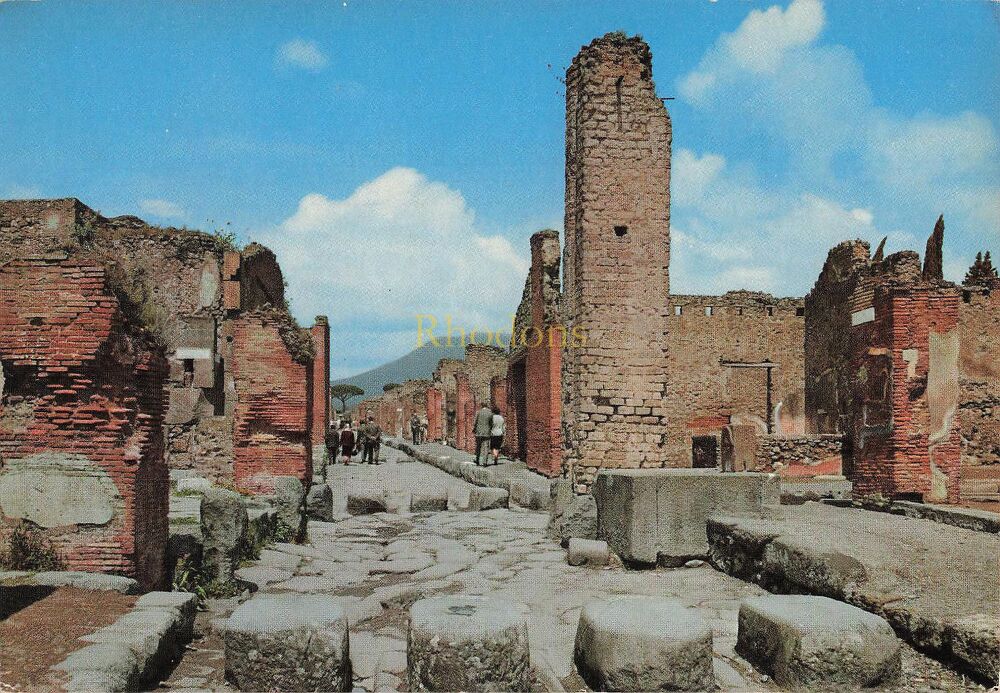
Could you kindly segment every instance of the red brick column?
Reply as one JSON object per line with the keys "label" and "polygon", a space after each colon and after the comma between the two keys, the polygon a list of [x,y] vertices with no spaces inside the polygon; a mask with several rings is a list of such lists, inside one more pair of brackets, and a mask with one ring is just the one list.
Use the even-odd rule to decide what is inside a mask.
{"label": "red brick column", "polygon": [[275,476],[296,476],[306,485],[312,478],[313,364],[312,355],[293,354],[285,340],[298,329],[288,316],[278,311],[261,310],[243,314],[234,320],[233,362],[232,367],[237,397],[234,414],[234,480],[239,491],[271,494]]}
{"label": "red brick column", "polygon": [[436,387],[429,387],[426,392],[426,414],[428,422],[428,428],[427,435],[429,441],[439,441],[443,438],[442,423],[442,399],[443,393]]}
{"label": "red brick column", "polygon": [[852,429],[852,478],[855,497],[878,495],[888,498],[915,498],[930,501],[955,503],[959,501],[960,459],[958,357],[958,292],[955,288],[924,285],[903,288],[885,284],[875,289],[873,302],[874,318],[853,327],[851,333],[854,398]]}
{"label": "red brick column", "polygon": [[456,376],[456,448],[470,452],[474,452],[475,442],[473,431],[473,423],[476,411],[476,403],[470,387],[467,375],[459,372]]}
{"label": "red brick column", "polygon": [[[167,534],[168,475],[164,459],[162,425],[166,407],[165,381],[169,370],[162,348],[125,316],[101,266],[83,260],[38,258],[11,261],[0,267],[0,356],[6,376],[4,392],[8,410],[0,421],[0,499],[5,500],[0,519],[0,538],[23,519],[39,525],[70,570],[119,574],[136,578],[145,590],[161,587]],[[87,500],[58,496],[70,477]]]}
{"label": "red brick column", "polygon": [[330,394],[330,330],[327,316],[317,316],[314,325],[311,329],[314,350],[313,367],[313,397],[311,438],[314,446],[323,445],[329,431],[330,409],[331,405]]}

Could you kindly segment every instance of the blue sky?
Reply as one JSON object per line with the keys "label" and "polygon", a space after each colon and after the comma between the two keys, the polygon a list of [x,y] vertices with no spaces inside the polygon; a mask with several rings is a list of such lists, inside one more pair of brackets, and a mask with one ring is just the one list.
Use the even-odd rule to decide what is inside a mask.
{"label": "blue sky", "polygon": [[294,313],[306,324],[319,312],[332,318],[334,376],[348,375],[397,357],[415,346],[415,313],[451,314],[462,327],[502,327],[519,299],[527,263],[527,237],[540,227],[562,228],[564,93],[559,78],[581,45],[610,30],[641,33],[654,51],[654,77],[674,122],[672,287],[675,292],[714,293],[745,287],[798,296],[808,292],[829,247],[846,237],[889,238],[888,251],[922,247],[939,213],[946,214],[946,273],[958,280],[979,248],[1000,251],[1000,50],[1000,4],[983,1],[870,3],[787,0],[776,3],[691,0],[634,3],[300,2],[0,2],[0,197],[77,197],[108,215],[137,214],[153,223],[212,229],[230,223],[242,241],[260,240],[275,249],[283,263]]}

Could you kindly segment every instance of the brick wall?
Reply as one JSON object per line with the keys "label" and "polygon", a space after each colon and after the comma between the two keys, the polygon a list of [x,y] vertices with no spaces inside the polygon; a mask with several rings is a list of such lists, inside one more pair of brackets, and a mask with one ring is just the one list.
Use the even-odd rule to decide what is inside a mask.
{"label": "brick wall", "polygon": [[426,402],[426,414],[428,421],[428,429],[427,436],[429,441],[441,441],[443,437],[442,414],[442,407],[443,393],[439,386],[432,386],[427,388],[425,396]]}
{"label": "brick wall", "polygon": [[295,475],[307,485],[312,478],[313,356],[311,352],[293,352],[293,346],[302,334],[286,313],[272,309],[261,309],[243,313],[233,321],[233,372],[236,394],[234,425],[234,478],[238,490],[253,493],[272,493],[274,476]]}
{"label": "brick wall", "polygon": [[559,305],[560,293],[560,253],[558,232],[545,230],[531,236],[531,264],[521,303],[517,309],[505,383],[506,394],[505,407],[508,433],[505,442],[505,453],[523,459],[530,468],[550,477],[558,476],[562,472],[561,375],[563,341],[567,336],[562,324]]}
{"label": "brick wall", "polygon": [[57,251],[34,257],[24,245],[15,251],[28,253],[0,267],[0,359],[4,371],[0,408],[0,534],[5,534],[16,520],[27,519],[42,527],[70,569],[121,574],[136,578],[146,590],[161,586],[167,527],[168,478],[163,456],[162,422],[166,405],[164,385],[168,370],[163,350],[138,322],[133,305],[124,308],[102,264],[84,257]]}
{"label": "brick wall", "polygon": [[324,445],[329,428],[331,403],[330,394],[330,333],[329,322],[326,316],[317,316],[314,325],[311,330],[314,352],[312,367],[313,393],[311,438],[314,446]]}
{"label": "brick wall", "polygon": [[853,401],[850,412],[851,459],[850,476],[856,497],[879,495],[889,498],[913,497],[932,502],[956,502],[960,501],[959,362],[959,290],[951,285],[920,280],[918,255],[907,251],[889,257],[874,269],[871,291],[855,292],[851,300],[853,323],[850,334]]}
{"label": "brick wall", "polygon": [[804,432],[804,324],[803,305],[801,299],[779,298],[758,292],[734,291],[721,296],[671,295],[668,325],[668,370],[669,396],[663,403],[668,413],[666,459],[670,466],[691,467],[696,438],[712,437],[717,439],[723,427],[731,423],[756,425],[762,433],[798,434]]}
{"label": "brick wall", "polygon": [[600,467],[655,467],[665,464],[666,412],[662,405],[666,392],[667,311],[669,284],[669,184],[671,129],[669,115],[655,92],[649,47],[640,39],[610,34],[583,47],[566,73],[566,186],[563,319],[571,333],[585,335],[585,344],[564,350],[563,361],[565,456],[567,470],[578,482],[589,483]]}
{"label": "brick wall", "polygon": [[455,375],[456,385],[455,406],[456,416],[455,447],[472,453],[475,449],[474,422],[478,404],[469,383],[468,375],[463,371]]}

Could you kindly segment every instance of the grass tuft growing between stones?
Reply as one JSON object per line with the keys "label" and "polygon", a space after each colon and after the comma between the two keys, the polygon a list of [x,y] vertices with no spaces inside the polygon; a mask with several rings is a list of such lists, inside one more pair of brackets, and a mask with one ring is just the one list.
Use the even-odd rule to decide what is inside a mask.
{"label": "grass tuft growing between stones", "polygon": [[32,523],[25,521],[21,521],[14,528],[8,539],[6,550],[0,552],[0,568],[8,570],[35,571],[64,570],[65,564],[46,536]]}

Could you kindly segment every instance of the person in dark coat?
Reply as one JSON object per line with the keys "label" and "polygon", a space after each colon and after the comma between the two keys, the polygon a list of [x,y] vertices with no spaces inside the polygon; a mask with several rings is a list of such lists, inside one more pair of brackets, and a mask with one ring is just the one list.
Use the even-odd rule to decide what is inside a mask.
{"label": "person in dark coat", "polygon": [[344,458],[344,464],[348,465],[351,461],[355,448],[356,442],[355,433],[351,428],[349,423],[345,423],[340,434],[340,445],[342,454]]}

